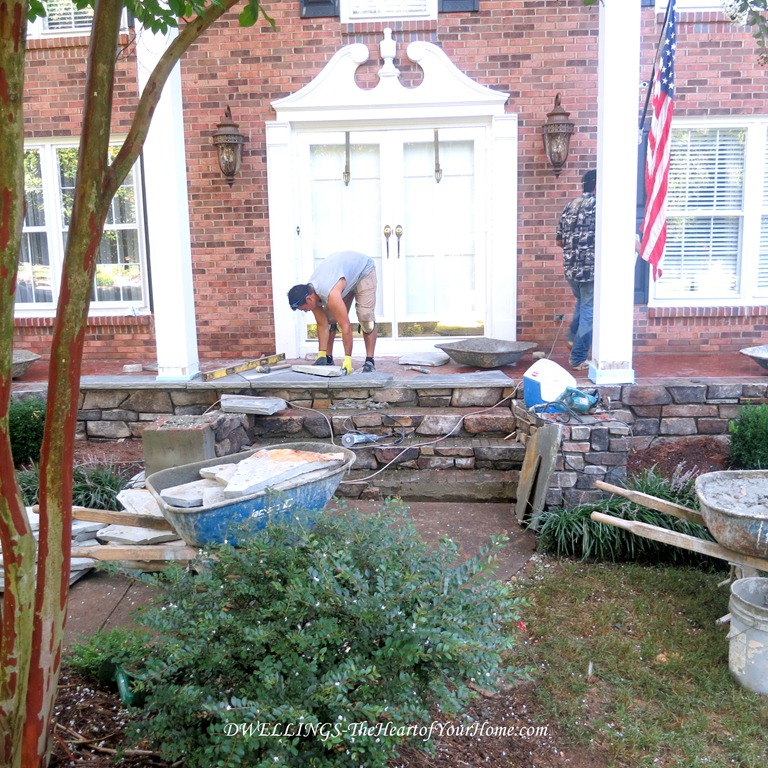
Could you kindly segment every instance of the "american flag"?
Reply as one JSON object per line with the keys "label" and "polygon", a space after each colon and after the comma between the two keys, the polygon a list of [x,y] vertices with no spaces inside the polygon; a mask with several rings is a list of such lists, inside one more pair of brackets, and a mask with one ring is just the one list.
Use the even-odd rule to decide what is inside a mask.
{"label": "american flag", "polygon": [[667,26],[662,44],[660,60],[654,76],[652,99],[652,113],[646,159],[645,177],[646,203],[640,256],[653,266],[653,278],[655,282],[662,273],[659,265],[663,255],[667,235],[666,204],[670,158],[670,133],[674,100],[674,63],[676,47],[676,15],[675,0],[670,0]]}

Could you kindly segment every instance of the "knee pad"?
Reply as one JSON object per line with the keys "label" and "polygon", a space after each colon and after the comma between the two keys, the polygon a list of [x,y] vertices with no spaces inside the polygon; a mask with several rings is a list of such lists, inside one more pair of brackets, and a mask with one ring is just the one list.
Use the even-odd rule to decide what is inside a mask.
{"label": "knee pad", "polygon": [[369,321],[361,323],[362,331],[367,334],[372,332],[375,327],[375,323],[372,321]]}

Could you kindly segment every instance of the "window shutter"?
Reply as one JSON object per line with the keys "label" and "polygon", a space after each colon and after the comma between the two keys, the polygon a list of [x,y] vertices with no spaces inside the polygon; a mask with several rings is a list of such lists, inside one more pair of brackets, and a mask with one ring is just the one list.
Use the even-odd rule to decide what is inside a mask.
{"label": "window shutter", "polygon": [[438,0],[438,12],[441,13],[464,12],[475,12],[479,10],[479,0]]}
{"label": "window shutter", "polygon": [[300,13],[301,18],[339,17],[339,0],[301,0]]}
{"label": "window shutter", "polygon": [[[641,233],[645,210],[646,197],[645,184],[645,170],[648,136],[650,129],[650,122],[646,122],[643,128],[638,149],[637,174],[637,187],[636,194],[637,198],[636,215],[636,233]],[[634,285],[634,304],[647,304],[649,296],[649,264],[638,255],[635,262]]]}

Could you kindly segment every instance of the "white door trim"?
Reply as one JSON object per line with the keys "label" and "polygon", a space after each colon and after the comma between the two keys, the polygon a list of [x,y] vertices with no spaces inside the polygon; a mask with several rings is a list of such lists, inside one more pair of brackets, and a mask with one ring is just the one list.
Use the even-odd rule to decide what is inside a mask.
{"label": "white door trim", "polygon": [[266,124],[267,162],[276,349],[293,358],[309,350],[302,337],[301,324],[288,305],[285,294],[293,284],[305,281],[308,276],[302,273],[298,221],[298,186],[294,181],[303,170],[298,166],[297,137],[304,131],[346,131],[361,127],[386,129],[468,127],[482,127],[486,130],[485,157],[476,159],[489,183],[485,221],[477,223],[478,231],[486,231],[486,292],[488,312],[485,334],[497,338],[515,339],[516,291],[517,116],[503,112],[509,95],[480,85],[461,72],[438,46],[420,41],[409,43],[406,56],[424,70],[421,84],[410,89],[402,85],[395,65],[396,43],[387,29],[380,48],[383,64],[378,73],[380,82],[372,89],[361,89],[355,81],[356,69],[370,58],[367,46],[358,43],[341,48],[313,81],[295,93],[273,103],[277,119]]}

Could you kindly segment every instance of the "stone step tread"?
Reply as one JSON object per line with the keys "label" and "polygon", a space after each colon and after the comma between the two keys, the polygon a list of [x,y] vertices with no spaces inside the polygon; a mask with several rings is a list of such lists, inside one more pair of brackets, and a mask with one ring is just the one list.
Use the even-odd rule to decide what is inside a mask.
{"label": "stone step tread", "polygon": [[498,407],[478,406],[410,406],[406,405],[390,406],[386,408],[372,408],[361,401],[360,408],[315,408],[310,411],[299,409],[288,408],[265,418],[286,418],[301,415],[305,416],[316,415],[332,418],[363,415],[380,416],[385,420],[397,419],[401,417],[435,415],[439,416],[454,415],[460,416],[475,415],[502,415],[508,418],[512,413],[509,407],[504,405]]}

